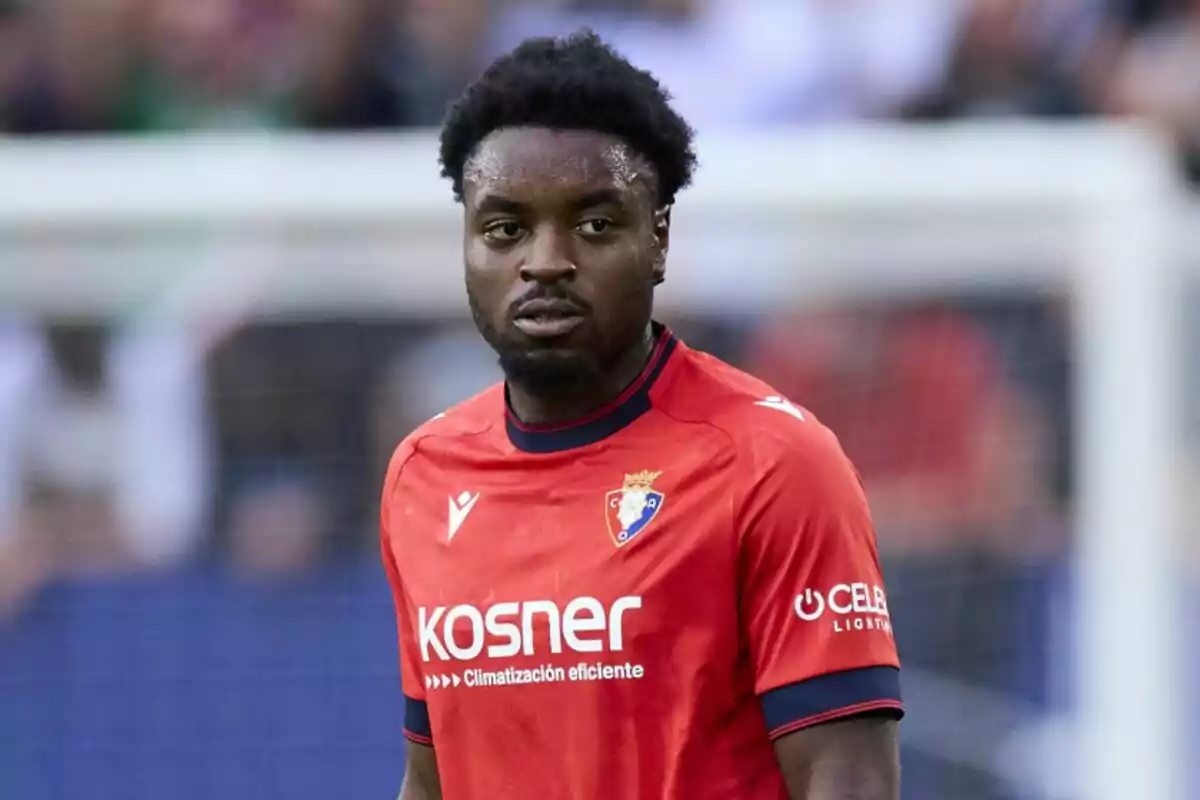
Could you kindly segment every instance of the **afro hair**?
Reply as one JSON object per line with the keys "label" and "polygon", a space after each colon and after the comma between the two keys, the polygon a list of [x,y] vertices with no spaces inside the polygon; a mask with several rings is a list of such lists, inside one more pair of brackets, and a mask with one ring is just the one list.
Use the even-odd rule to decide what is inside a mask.
{"label": "afro hair", "polygon": [[448,112],[440,135],[441,174],[452,182],[455,199],[463,200],[464,166],[480,142],[495,130],[510,127],[541,127],[560,130],[594,131],[619,138],[653,165],[657,178],[658,201],[663,205],[673,204],[676,194],[689,184],[696,164],[691,127],[669,106],[670,95],[650,73],[640,70],[610,48],[593,32],[585,29],[566,38],[531,38],[494,62],[477,81],[470,85]]}

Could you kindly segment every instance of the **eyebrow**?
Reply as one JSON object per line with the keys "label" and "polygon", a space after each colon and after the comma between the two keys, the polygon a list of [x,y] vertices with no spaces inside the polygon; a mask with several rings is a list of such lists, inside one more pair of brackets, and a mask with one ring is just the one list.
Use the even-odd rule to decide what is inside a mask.
{"label": "eyebrow", "polygon": [[[626,205],[623,194],[619,189],[607,188],[588,192],[571,202],[571,206],[577,210],[607,204],[623,207]],[[475,213],[501,213],[518,214],[528,209],[527,204],[494,194],[485,194],[475,205]]]}
{"label": "eyebrow", "polygon": [[623,207],[625,203],[624,193],[616,189],[608,188],[594,191],[585,194],[571,204],[577,209],[581,209],[595,206],[608,204]]}
{"label": "eyebrow", "polygon": [[490,194],[485,194],[475,205],[475,209],[477,213],[505,213],[516,214],[525,210],[525,204],[498,195]]}

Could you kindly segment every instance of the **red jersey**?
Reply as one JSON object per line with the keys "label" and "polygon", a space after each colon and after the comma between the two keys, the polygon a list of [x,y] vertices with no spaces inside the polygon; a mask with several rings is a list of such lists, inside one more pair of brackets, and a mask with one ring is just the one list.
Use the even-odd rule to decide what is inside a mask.
{"label": "red jersey", "polygon": [[396,604],[407,737],[434,747],[446,800],[596,799],[777,800],[787,797],[771,740],[809,725],[874,710],[902,714],[897,660],[871,522],[858,477],[829,430],[761,382],[683,344],[661,328],[655,352],[640,378],[611,407],[571,425],[524,426],[508,411],[502,384],[425,424],[400,445],[389,467],[382,503],[382,552]]}

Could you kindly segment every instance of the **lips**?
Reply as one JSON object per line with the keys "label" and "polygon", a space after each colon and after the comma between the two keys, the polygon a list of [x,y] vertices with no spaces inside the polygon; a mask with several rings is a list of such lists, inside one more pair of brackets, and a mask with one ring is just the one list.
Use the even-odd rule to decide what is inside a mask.
{"label": "lips", "polygon": [[568,301],[541,299],[526,302],[519,307],[515,316],[513,325],[532,338],[555,338],[567,335],[584,322],[584,311],[578,306]]}
{"label": "lips", "polygon": [[516,319],[537,319],[570,317],[583,315],[582,309],[570,301],[554,299],[536,299],[525,302],[519,307],[516,314]]}

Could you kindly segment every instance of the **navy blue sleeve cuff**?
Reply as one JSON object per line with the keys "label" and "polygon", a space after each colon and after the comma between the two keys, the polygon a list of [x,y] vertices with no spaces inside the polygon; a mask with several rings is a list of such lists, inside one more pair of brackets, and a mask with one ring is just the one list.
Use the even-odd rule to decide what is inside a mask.
{"label": "navy blue sleeve cuff", "polygon": [[417,700],[405,695],[404,734],[408,739],[416,743],[428,746],[433,744],[431,725],[426,701]]}
{"label": "navy blue sleeve cuff", "polygon": [[899,670],[893,667],[880,666],[828,674],[768,691],[760,699],[770,736],[774,739],[797,730],[833,720],[875,712],[886,712],[899,719],[904,713],[900,690]]}

